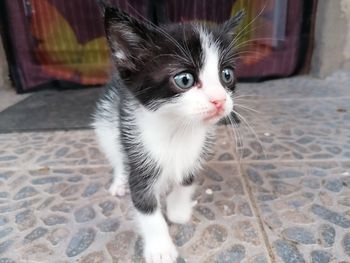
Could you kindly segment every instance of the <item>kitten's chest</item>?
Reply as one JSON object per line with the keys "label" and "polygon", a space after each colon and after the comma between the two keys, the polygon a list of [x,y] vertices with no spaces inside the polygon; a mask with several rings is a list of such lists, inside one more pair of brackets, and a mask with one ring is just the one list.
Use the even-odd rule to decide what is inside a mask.
{"label": "kitten's chest", "polygon": [[192,127],[191,129],[179,126],[180,127],[171,127],[167,121],[148,120],[148,122],[143,122],[141,129],[142,142],[153,158],[155,160],[161,165],[163,172],[176,180],[182,180],[183,176],[194,171],[199,166],[199,162],[203,153],[208,134],[208,131],[202,127]]}

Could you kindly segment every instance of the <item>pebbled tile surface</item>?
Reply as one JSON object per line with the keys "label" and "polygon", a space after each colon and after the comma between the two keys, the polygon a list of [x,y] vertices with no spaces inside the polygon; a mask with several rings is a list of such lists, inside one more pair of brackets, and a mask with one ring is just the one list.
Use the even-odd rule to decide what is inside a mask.
{"label": "pebbled tile surface", "polygon": [[[276,257],[277,262],[343,262],[349,262],[349,254],[347,250],[347,246],[350,230],[350,172],[350,162],[322,161],[318,162],[302,162],[245,164],[243,170],[247,177],[265,230],[270,244]],[[298,257],[297,261],[292,260]],[[317,261],[316,258],[322,258]]]}
{"label": "pebbled tile surface", "polygon": [[[346,87],[350,77],[343,72],[324,80],[317,80],[307,77],[303,77],[252,84],[242,84],[237,96],[244,96],[236,103],[258,110],[259,114],[242,109],[238,112],[250,123],[258,138],[241,123],[239,130],[243,141],[236,140],[230,126],[219,126],[213,154],[197,178],[198,188],[195,195],[197,202],[191,222],[185,225],[170,225],[170,233],[181,255],[178,261],[191,263],[228,262],[256,263],[275,262],[287,263],[312,262],[350,262],[350,90]],[[135,230],[132,207],[128,196],[121,198],[110,197],[107,190],[111,180],[111,169],[98,148],[92,130],[62,132],[0,134],[0,262],[49,262],[55,263],[74,262],[142,262],[142,240]]]}

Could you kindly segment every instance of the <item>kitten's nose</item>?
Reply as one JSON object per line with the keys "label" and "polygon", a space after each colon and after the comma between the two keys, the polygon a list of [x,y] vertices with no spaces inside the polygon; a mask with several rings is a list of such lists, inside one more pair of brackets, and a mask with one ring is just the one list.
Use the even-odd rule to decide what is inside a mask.
{"label": "kitten's nose", "polygon": [[221,110],[223,107],[226,101],[226,98],[222,99],[214,100],[211,100],[211,103],[215,106],[217,110]]}

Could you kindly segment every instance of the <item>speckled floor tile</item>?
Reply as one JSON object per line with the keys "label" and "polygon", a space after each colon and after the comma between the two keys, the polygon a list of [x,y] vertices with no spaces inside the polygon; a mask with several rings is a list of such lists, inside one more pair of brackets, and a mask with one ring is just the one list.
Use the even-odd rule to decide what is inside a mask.
{"label": "speckled floor tile", "polygon": [[[94,133],[90,130],[82,130],[80,131],[74,131],[66,132],[62,131],[35,133],[20,133],[0,134],[0,168],[16,169],[18,167],[38,167],[65,166],[92,166],[109,165],[104,156],[99,150],[97,142]],[[213,154],[209,156],[209,160],[233,160],[232,145],[229,138],[226,137],[226,130],[224,126],[219,126],[217,130],[217,136],[215,146],[213,150]]]}
{"label": "speckled floor tile", "polygon": [[98,146],[94,134],[91,130],[84,130],[86,131],[54,132],[30,133],[23,133],[1,134],[0,137],[0,147],[1,151],[0,160],[0,168],[31,167],[63,166],[88,165],[107,165],[107,161],[98,149]]}
{"label": "speckled floor tile", "polygon": [[349,86],[350,80],[350,76],[349,72],[343,71],[338,71],[329,76],[324,79],[318,79],[311,76],[297,76],[289,78],[266,81],[258,83],[240,83],[238,86],[238,92],[249,97],[244,97],[247,99],[259,99],[257,98],[272,100],[283,100],[304,99],[311,100],[315,98],[343,98],[345,97],[350,98],[350,91]]}
{"label": "speckled floor tile", "polygon": [[240,125],[239,131],[242,137],[243,147],[238,151],[243,160],[315,160],[350,159],[350,99],[315,99],[311,101],[290,100],[286,101],[273,101],[253,100],[245,101],[244,105],[259,111],[259,113],[253,113],[241,110],[240,113],[251,126],[255,133],[245,127],[244,120]]}
{"label": "speckled floor tile", "polygon": [[248,179],[267,236],[275,257],[275,262],[349,262],[350,258],[349,244],[350,240],[350,162],[324,162],[269,163],[251,164],[244,165],[244,174]]}
{"label": "speckled floor tile", "polygon": [[[111,169],[103,166],[91,168],[44,168],[32,170],[1,171],[0,214],[0,256],[10,258],[16,262],[47,262],[47,256],[60,261],[56,262],[141,262],[142,241],[134,230],[135,226],[132,217],[133,210],[128,196],[121,198],[114,198],[107,192],[111,177]],[[243,262],[268,262],[268,257],[264,249],[264,245],[257,221],[250,206],[248,197],[236,166],[230,163],[216,163],[210,162],[197,178],[199,186],[194,199],[198,200],[191,223],[184,225],[171,225],[170,232],[184,260],[179,262],[215,262],[221,258],[238,259]]]}

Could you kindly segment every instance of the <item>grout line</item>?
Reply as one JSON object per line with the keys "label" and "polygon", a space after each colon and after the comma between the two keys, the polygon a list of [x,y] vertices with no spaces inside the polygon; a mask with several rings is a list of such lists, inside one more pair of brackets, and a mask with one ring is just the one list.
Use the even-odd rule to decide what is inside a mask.
{"label": "grout line", "polygon": [[[249,199],[248,201],[251,207],[252,207],[253,213],[255,216],[259,227],[260,233],[260,238],[262,238],[265,245],[265,248],[270,260],[270,262],[274,262],[274,256],[272,248],[269,241],[268,236],[264,228],[263,221],[260,215],[258,207],[256,202],[251,188],[249,185],[248,179],[244,176],[244,173],[242,168],[243,164],[239,158],[238,159],[237,153],[233,148],[232,151],[234,158],[235,159],[230,161],[233,162],[237,165],[237,169],[240,176],[242,177],[244,190],[247,194]],[[226,133],[228,134],[229,132],[226,128]]]}
{"label": "grout line", "polygon": [[246,191],[249,198],[249,202],[252,208],[258,223],[260,229],[260,233],[264,242],[267,253],[268,254],[270,258],[270,262],[274,262],[274,255],[271,244],[270,244],[269,240],[268,235],[265,230],[263,221],[260,214],[259,209],[254,197],[253,192],[249,184],[248,180],[244,174],[244,172],[242,168],[242,164],[238,164],[238,171],[243,180],[245,191]]}

